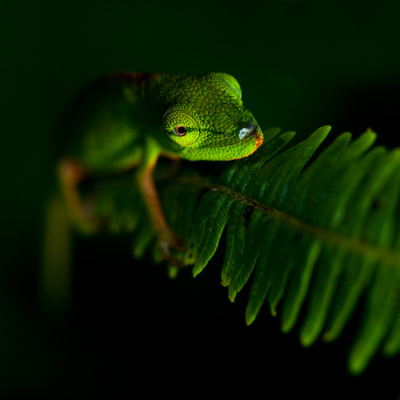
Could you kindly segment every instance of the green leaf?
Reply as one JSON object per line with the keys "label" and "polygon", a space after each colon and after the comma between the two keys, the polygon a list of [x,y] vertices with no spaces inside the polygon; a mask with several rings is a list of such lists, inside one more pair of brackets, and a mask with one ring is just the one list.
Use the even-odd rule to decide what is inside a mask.
{"label": "green leaf", "polygon": [[[362,309],[362,317],[349,358],[349,370],[356,374],[364,370],[374,355],[381,350],[385,356],[393,356],[400,351],[400,150],[389,151],[382,147],[372,147],[376,136],[371,130],[352,142],[350,133],[340,135],[322,150],[318,150],[330,131],[330,127],[322,127],[298,144],[290,146],[292,132],[280,133],[276,128],[266,132],[264,145],[250,157],[227,163],[186,163],[175,177],[157,182],[169,225],[187,242],[187,252],[181,257],[186,264],[194,264],[193,275],[198,275],[208,264],[222,242],[225,255],[221,271],[221,283],[228,288],[228,296],[232,302],[247,283],[252,280],[245,317],[247,325],[253,323],[265,303],[272,314],[280,316],[282,331],[287,332],[297,326],[302,345],[309,346],[320,338],[329,342],[339,337],[356,309]],[[147,246],[154,246],[154,233],[148,228],[143,228],[143,206],[132,184],[132,176],[109,182],[99,181],[93,190],[97,195],[95,214],[106,221],[112,231],[135,229],[135,256],[141,256]]]}

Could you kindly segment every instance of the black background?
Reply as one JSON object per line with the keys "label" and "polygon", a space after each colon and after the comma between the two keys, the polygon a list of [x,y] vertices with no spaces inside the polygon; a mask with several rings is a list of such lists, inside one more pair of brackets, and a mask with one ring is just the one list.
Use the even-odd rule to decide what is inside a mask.
{"label": "black background", "polygon": [[359,135],[369,126],[379,133],[378,143],[391,147],[399,145],[398,113],[400,102],[399,7],[395,1],[379,1],[373,7],[354,2],[297,0],[247,2],[167,2],[114,0],[110,1],[22,2],[3,1],[0,6],[1,82],[1,146],[0,171],[1,183],[0,266],[0,393],[5,398],[68,398],[109,393],[118,398],[127,390],[129,398],[193,398],[217,395],[234,398],[358,398],[379,391],[382,398],[393,398],[398,390],[399,359],[385,360],[378,356],[362,376],[353,378],[346,373],[346,356],[357,317],[337,343],[327,345],[319,343],[306,350],[300,347],[295,331],[285,336],[279,332],[279,320],[269,316],[266,309],[250,328],[244,325],[245,291],[239,295],[235,304],[228,303],[226,290],[219,285],[220,254],[196,280],[187,269],[175,280],[169,280],[164,267],[152,265],[148,258],[138,262],[130,256],[129,238],[77,239],[71,311],[65,318],[55,323],[45,318],[38,304],[38,277],[43,203],[52,166],[51,162],[56,123],[62,111],[77,91],[94,77],[117,70],[159,71],[189,73],[220,71],[233,74],[241,83],[245,102],[263,128],[275,126],[297,131],[301,138],[325,123],[333,125],[333,136],[347,130]]}

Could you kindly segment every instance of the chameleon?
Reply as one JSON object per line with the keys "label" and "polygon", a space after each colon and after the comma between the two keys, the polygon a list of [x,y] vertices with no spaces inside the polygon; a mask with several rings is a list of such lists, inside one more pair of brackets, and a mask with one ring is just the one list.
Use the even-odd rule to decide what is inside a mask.
{"label": "chameleon", "polygon": [[91,176],[111,175],[135,167],[135,179],[145,204],[163,259],[174,261],[173,250],[184,251],[184,241],[168,226],[153,179],[153,173],[159,157],[190,160],[229,161],[249,156],[263,143],[263,133],[253,115],[243,106],[241,86],[234,77],[226,73],[211,73],[195,75],[187,75],[160,73],[120,72],[98,79],[82,93],[69,112],[62,127],[61,154],[57,163],[57,173],[63,198],[73,220],[84,229],[95,229],[96,223],[89,218],[87,204],[80,198],[78,188],[83,180]]}

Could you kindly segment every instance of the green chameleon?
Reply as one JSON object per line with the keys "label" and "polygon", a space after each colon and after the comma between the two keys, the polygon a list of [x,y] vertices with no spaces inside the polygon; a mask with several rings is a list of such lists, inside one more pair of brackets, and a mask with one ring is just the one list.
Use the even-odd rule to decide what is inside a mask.
{"label": "green chameleon", "polygon": [[153,180],[153,171],[160,156],[174,159],[227,161],[249,156],[262,144],[263,134],[254,117],[243,105],[240,85],[233,76],[223,73],[211,73],[200,75],[150,74],[131,72],[124,72],[108,76],[97,81],[83,93],[70,111],[62,128],[62,154],[58,163],[58,175],[64,200],[73,219],[84,229],[94,229],[96,222],[90,219],[87,205],[79,198],[78,185],[87,177],[105,174],[113,174],[136,166],[136,178],[150,217],[151,222],[164,258],[173,261],[171,250],[182,250],[185,244],[170,228],[165,218]]}
{"label": "green chameleon", "polygon": [[70,275],[70,225],[71,219],[80,230],[93,233],[100,225],[90,213],[90,204],[80,196],[79,186],[87,179],[108,176],[134,169],[137,184],[146,206],[162,258],[168,261],[169,265],[180,266],[179,254],[184,254],[184,241],[168,226],[153,179],[153,171],[160,156],[174,159],[228,161],[249,156],[263,143],[263,134],[253,115],[243,107],[240,85],[233,76],[223,73],[211,73],[200,75],[155,74],[125,72],[110,75],[98,80],[84,91],[68,112],[61,125],[60,146],[57,168],[58,188],[50,198],[47,206],[41,279],[41,295],[45,312],[58,316],[68,303]]}

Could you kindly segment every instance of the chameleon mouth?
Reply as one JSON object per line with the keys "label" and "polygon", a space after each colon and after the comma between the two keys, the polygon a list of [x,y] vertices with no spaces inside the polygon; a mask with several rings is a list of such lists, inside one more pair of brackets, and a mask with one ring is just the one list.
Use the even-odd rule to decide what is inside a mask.
{"label": "chameleon mouth", "polygon": [[[252,154],[262,145],[263,141],[263,136],[261,130],[260,130],[257,125],[257,129],[252,133],[250,137],[256,139],[256,141],[254,149],[246,155],[246,157]],[[248,135],[247,137],[249,137]]]}
{"label": "chameleon mouth", "polygon": [[[212,146],[212,151],[210,151],[210,147],[205,144],[196,148],[196,152],[195,152],[189,150],[194,150],[189,147],[184,149],[181,157],[193,161],[198,160],[231,161],[247,157],[256,151],[263,143],[263,134],[257,123],[246,126],[240,130],[238,136],[234,137],[230,136],[230,141],[224,142],[216,146]],[[228,154],[232,155],[230,158]]]}
{"label": "chameleon mouth", "polygon": [[243,140],[247,142],[251,140],[252,142],[255,138],[255,145],[253,149],[247,153],[240,156],[228,160],[226,161],[234,160],[247,157],[248,156],[252,154],[260,147],[263,142],[263,135],[261,130],[257,124],[253,124],[255,125],[248,126],[241,129],[238,136],[239,136],[239,142],[236,142],[236,145],[242,141]]}
{"label": "chameleon mouth", "polygon": [[255,138],[256,141],[254,149],[247,155],[249,155],[256,151],[261,145],[263,142],[263,137],[262,132],[259,127],[258,124],[252,124],[244,127],[240,130],[238,135],[240,140],[248,139],[251,138]]}
{"label": "chameleon mouth", "polygon": [[259,130],[257,130],[257,132],[255,136],[256,140],[256,145],[255,150],[257,149],[262,145],[263,141],[263,136],[261,131]]}

